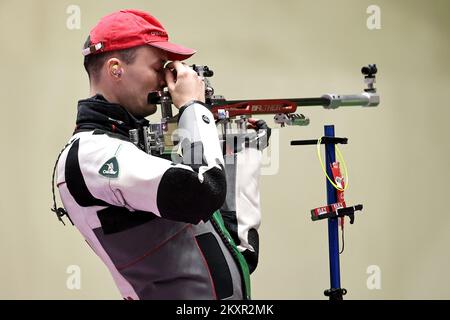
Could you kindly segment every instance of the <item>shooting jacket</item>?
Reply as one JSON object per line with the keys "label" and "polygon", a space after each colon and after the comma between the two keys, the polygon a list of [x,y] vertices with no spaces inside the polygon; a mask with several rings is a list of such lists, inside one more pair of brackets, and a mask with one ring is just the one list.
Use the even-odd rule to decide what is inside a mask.
{"label": "shooting jacket", "polygon": [[[146,119],[137,119],[128,113],[122,106],[108,102],[100,94],[91,98],[78,101],[77,128],[57,161],[57,184],[62,202],[69,216],[92,249],[106,265],[124,299],[250,299],[250,284],[249,273],[256,267],[258,254],[258,237],[257,230],[260,222],[258,179],[259,174],[258,151],[256,155],[256,165],[246,177],[248,183],[242,190],[235,176],[246,176],[240,172],[246,166],[238,160],[237,152],[224,156],[235,160],[235,164],[226,164],[213,117],[210,111],[200,102],[192,102],[180,109],[178,124],[183,163],[177,163],[172,160],[147,154],[129,140],[129,129],[141,129],[149,124]],[[200,162],[190,161],[197,155],[201,151]],[[227,185],[226,166],[231,180]],[[238,213],[248,211],[248,216]]]}

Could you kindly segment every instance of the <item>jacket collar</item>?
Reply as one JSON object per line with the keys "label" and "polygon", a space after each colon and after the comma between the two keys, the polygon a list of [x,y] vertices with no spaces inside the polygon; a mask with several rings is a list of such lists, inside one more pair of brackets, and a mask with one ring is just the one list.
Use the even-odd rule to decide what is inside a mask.
{"label": "jacket collar", "polygon": [[148,126],[149,122],[144,118],[139,119],[130,114],[124,107],[118,104],[108,102],[100,93],[90,98],[78,101],[78,110],[75,130],[74,134],[83,131],[88,131],[97,129],[122,135],[128,138],[130,129],[138,129],[144,126]]}

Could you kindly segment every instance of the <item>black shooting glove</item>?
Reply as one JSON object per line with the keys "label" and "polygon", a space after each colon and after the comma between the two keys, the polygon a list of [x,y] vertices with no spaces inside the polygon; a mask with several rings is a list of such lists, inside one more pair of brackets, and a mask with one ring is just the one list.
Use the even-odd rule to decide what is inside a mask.
{"label": "black shooting glove", "polygon": [[271,134],[271,128],[267,125],[266,121],[259,119],[261,120],[252,119],[252,118],[248,120],[249,126],[251,128],[255,129],[258,135],[258,149],[262,151],[264,149],[269,146],[269,141]]}

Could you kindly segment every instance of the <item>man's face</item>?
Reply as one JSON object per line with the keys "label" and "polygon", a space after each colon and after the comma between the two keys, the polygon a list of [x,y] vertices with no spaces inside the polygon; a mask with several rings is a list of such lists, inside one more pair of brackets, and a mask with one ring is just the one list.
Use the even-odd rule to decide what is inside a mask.
{"label": "man's face", "polygon": [[167,59],[166,54],[161,50],[148,46],[142,46],[137,49],[134,62],[130,64],[123,64],[123,73],[121,77],[120,98],[120,102],[129,112],[138,117],[144,117],[152,114],[156,112],[156,105],[147,104],[148,92],[161,90],[165,86],[164,69],[164,65]]}

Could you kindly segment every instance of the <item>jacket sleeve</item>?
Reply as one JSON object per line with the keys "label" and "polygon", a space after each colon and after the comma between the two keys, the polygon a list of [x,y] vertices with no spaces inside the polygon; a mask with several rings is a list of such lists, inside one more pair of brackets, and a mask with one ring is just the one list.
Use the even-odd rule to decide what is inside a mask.
{"label": "jacket sleeve", "polygon": [[81,171],[87,187],[93,196],[115,206],[124,206],[133,211],[146,211],[167,219],[186,222],[194,224],[207,219],[223,204],[226,194],[226,181],[223,166],[223,158],[213,116],[207,108],[199,103],[193,102],[183,108],[179,118],[179,127],[178,134],[182,148],[183,164],[179,164],[147,154],[137,148],[131,143],[107,137],[103,137],[106,141],[91,142],[87,139],[81,140],[79,154]]}
{"label": "jacket sleeve", "polygon": [[259,236],[258,231],[261,220],[261,213],[259,183],[262,155],[262,151],[268,144],[268,140],[267,135],[257,135],[253,130],[246,134],[229,135],[224,142],[226,152],[225,157],[225,168],[227,180],[227,193],[226,200],[220,210],[226,226],[243,255],[248,263],[250,272],[254,271],[258,263],[259,249]]}

